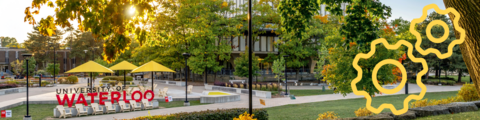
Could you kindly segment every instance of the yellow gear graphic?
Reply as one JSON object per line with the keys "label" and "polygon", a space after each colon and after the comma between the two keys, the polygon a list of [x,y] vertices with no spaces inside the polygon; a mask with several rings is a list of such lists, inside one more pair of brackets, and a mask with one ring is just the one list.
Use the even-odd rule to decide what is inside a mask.
{"label": "yellow gear graphic", "polygon": [[[383,109],[388,108],[392,111],[393,114],[398,115],[408,112],[408,102],[414,99],[417,100],[421,100],[424,96],[426,92],[427,88],[421,81],[421,76],[425,75],[428,71],[428,67],[425,59],[421,58],[415,58],[412,53],[413,51],[413,45],[407,41],[403,40],[398,41],[395,45],[390,45],[384,38],[380,38],[375,40],[371,44],[371,50],[368,54],[360,53],[356,55],[353,61],[353,66],[358,72],[357,77],[351,82],[351,86],[354,94],[359,95],[363,95],[367,100],[366,104],[366,108],[374,113],[380,113]],[[421,63],[424,69],[417,74],[416,81],[418,86],[422,89],[419,95],[410,95],[404,100],[403,105],[403,109],[398,110],[391,104],[385,103],[381,105],[377,108],[371,107],[372,98],[367,92],[363,91],[358,91],[356,85],[362,78],[363,72],[361,68],[358,64],[360,58],[366,59],[371,57],[375,53],[377,44],[382,44],[388,49],[398,49],[401,45],[405,45],[408,49],[407,54],[408,58],[417,63]],[[436,4],[431,4],[424,7],[423,14],[421,18],[415,19],[411,22],[410,27],[410,32],[416,36],[417,40],[415,47],[422,55],[426,55],[430,53],[434,53],[441,59],[449,57],[452,55],[453,48],[455,45],[463,43],[465,39],[465,30],[457,25],[460,18],[460,14],[456,10],[452,8],[448,8],[445,10],[440,10]],[[455,29],[461,33],[460,39],[452,41],[448,47],[448,52],[442,55],[439,50],[433,48],[429,48],[426,50],[421,49],[420,46],[422,39],[420,34],[415,29],[415,25],[423,21],[427,16],[427,11],[432,8],[440,14],[452,13],[456,16],[454,20]],[[372,81],[374,85],[379,91],[387,94],[391,94],[395,93],[399,91],[405,86],[406,81],[406,70],[404,66],[397,61],[392,59],[387,59],[382,61],[375,66],[373,70],[372,77]],[[392,64],[397,66],[401,70],[402,74],[402,80],[399,86],[391,90],[384,89],[381,85],[378,84],[377,75],[378,69],[385,64]],[[447,25],[443,21],[437,20],[433,20],[427,27],[427,38],[435,43],[440,43],[446,40],[448,36],[448,31],[440,38],[434,38],[431,34],[431,28],[435,25],[440,25],[447,31],[449,30]]]}
{"label": "yellow gear graphic", "polygon": [[[417,63],[421,63],[424,69],[419,72],[417,76],[422,76],[427,73],[428,67],[425,59],[421,58],[415,58],[412,53],[413,53],[413,45],[407,41],[403,40],[398,41],[395,45],[390,45],[385,38],[381,38],[374,40],[371,44],[371,51],[367,54],[361,53],[356,55],[353,61],[353,66],[358,72],[357,77],[351,82],[351,86],[354,94],[359,95],[363,95],[367,100],[366,104],[366,108],[376,114],[380,113],[383,109],[388,108],[392,111],[393,114],[398,115],[402,114],[408,111],[408,104],[411,99],[419,100],[423,98],[427,90],[425,85],[421,81],[421,77],[417,77],[416,81],[417,81],[418,86],[422,89],[419,95],[410,95],[403,101],[404,105],[403,109],[397,110],[395,108],[392,104],[386,104],[388,103],[381,104],[379,108],[375,108],[371,106],[372,99],[370,95],[366,92],[362,90],[363,91],[358,91],[356,85],[361,79],[363,75],[363,72],[361,68],[358,64],[359,59],[363,58],[364,59],[370,58],[374,54],[376,50],[376,45],[383,44],[386,48],[391,50],[398,49],[401,45],[405,45],[408,49],[407,54],[408,58]],[[374,68],[372,75],[372,81],[377,89],[381,92],[388,94],[392,94],[397,92],[401,90],[404,86],[406,82],[406,70],[404,66],[399,62],[393,59],[386,59],[377,64]],[[385,90],[382,86],[378,84],[377,75],[378,69],[385,64],[392,64],[398,66],[402,73],[402,80],[399,86],[391,90]]]}
{"label": "yellow gear graphic", "polygon": [[[438,58],[443,59],[447,58],[451,56],[453,52],[453,48],[455,45],[463,43],[465,39],[465,30],[459,26],[458,22],[461,17],[459,13],[453,8],[448,8],[444,10],[442,10],[435,4],[431,4],[424,7],[422,16],[419,18],[412,20],[409,31],[416,37],[417,41],[415,45],[416,49],[420,54],[425,55],[432,53],[437,54]],[[438,50],[434,48],[429,48],[425,50],[420,47],[422,40],[420,33],[415,30],[415,25],[419,23],[420,23],[426,19],[428,12],[429,9],[434,9],[437,13],[442,14],[446,14],[451,13],[455,15],[456,16],[454,20],[453,21],[455,29],[456,30],[460,33],[460,39],[455,40],[453,41],[449,44],[447,49],[448,49],[447,53],[441,54],[442,53]],[[435,20],[428,24],[426,30],[427,38],[434,43],[440,43],[446,40],[448,36],[449,32],[448,33],[449,29],[446,23],[440,20]],[[444,29],[445,30],[444,35],[440,38],[436,38],[431,35],[431,28],[435,25],[441,25]]]}

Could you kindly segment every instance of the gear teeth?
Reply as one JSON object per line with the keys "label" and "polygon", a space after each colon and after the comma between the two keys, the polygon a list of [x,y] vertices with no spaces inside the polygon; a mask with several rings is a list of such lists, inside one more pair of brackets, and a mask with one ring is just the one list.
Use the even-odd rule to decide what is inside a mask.
{"label": "gear teeth", "polygon": [[[359,95],[363,95],[367,100],[366,104],[366,108],[376,114],[380,113],[383,109],[388,108],[392,111],[393,114],[398,115],[406,113],[408,110],[409,101],[414,100],[421,100],[426,93],[427,89],[425,85],[421,82],[421,76],[425,75],[428,71],[428,67],[425,59],[421,58],[415,58],[412,53],[414,48],[412,44],[404,40],[398,41],[395,45],[391,45],[387,42],[385,38],[381,38],[374,40],[371,44],[371,50],[368,54],[360,53],[356,55],[353,61],[353,66],[358,72],[357,77],[351,82],[351,86],[354,94]],[[359,59],[366,59],[371,57],[375,53],[377,44],[382,44],[388,49],[394,50],[399,48],[402,44],[408,47],[407,55],[409,59],[416,63],[421,63],[424,69],[417,74],[416,80],[417,84],[421,89],[420,95],[410,95],[404,100],[403,105],[403,109],[398,110],[391,104],[385,103],[381,105],[377,108],[371,107],[372,97],[365,91],[361,90],[357,90],[356,84],[360,81],[363,75],[363,72],[361,68],[358,64]],[[461,16],[454,8],[448,8],[445,10],[440,10],[436,4],[431,4],[423,7],[423,13],[422,17],[413,20],[410,25],[410,32],[417,37],[417,41],[415,47],[417,51],[423,55],[428,55],[426,54],[432,53],[436,54],[440,59],[444,59],[450,57],[452,54],[453,48],[455,45],[463,43],[465,39],[465,30],[458,26],[458,22]],[[432,48],[428,48],[427,50],[423,50],[420,46],[422,39],[420,34],[415,29],[415,25],[425,20],[427,16],[428,10],[432,8],[440,14],[452,13],[456,16],[454,20],[455,30],[460,31],[460,39],[455,40],[450,43],[448,47],[448,52],[442,55],[439,50]],[[388,90],[379,85],[375,76],[378,70],[374,70],[386,64],[393,64],[400,68],[402,73],[406,73],[405,67],[397,61],[392,59],[388,59],[382,61],[376,65],[372,74],[372,81],[377,89],[381,92],[388,94],[392,94],[397,92],[403,88],[406,83],[406,74],[402,74],[402,80],[399,86],[392,90]],[[427,31],[427,36],[432,42],[436,43],[440,43],[446,40],[446,35],[448,38],[448,32],[446,32],[444,36],[438,39],[431,36],[430,32]],[[427,30],[437,23],[445,27],[443,29],[448,31],[448,25],[445,29],[446,24],[442,21],[434,21],[427,26]]]}
{"label": "gear teeth", "polygon": [[[447,58],[451,56],[453,52],[453,48],[455,45],[462,44],[465,40],[465,30],[458,25],[459,21],[461,17],[459,13],[453,8],[448,8],[444,10],[442,10],[435,4],[431,4],[426,6],[423,8],[422,16],[419,18],[412,20],[409,31],[416,37],[417,41],[415,45],[416,50],[420,53],[420,54],[425,55],[432,53],[439,57],[437,58],[443,59]],[[432,48],[428,48],[425,50],[420,47],[420,46],[422,42],[422,37],[420,33],[415,30],[415,25],[424,21],[426,18],[430,9],[434,9],[437,13],[442,14],[446,14],[450,13],[454,14],[455,18],[453,21],[456,32],[457,30],[460,34],[460,39],[457,39],[453,41],[448,45],[447,49],[448,49],[447,53],[441,54],[441,53],[438,49]],[[446,40],[448,36],[449,32],[445,32],[444,36],[438,39],[431,36],[431,32],[428,32],[431,30],[431,26],[436,25],[436,24],[440,25],[447,31],[449,30],[448,26],[443,21],[439,20],[435,20],[428,25],[427,26],[427,36],[429,40],[435,43],[440,43]]]}

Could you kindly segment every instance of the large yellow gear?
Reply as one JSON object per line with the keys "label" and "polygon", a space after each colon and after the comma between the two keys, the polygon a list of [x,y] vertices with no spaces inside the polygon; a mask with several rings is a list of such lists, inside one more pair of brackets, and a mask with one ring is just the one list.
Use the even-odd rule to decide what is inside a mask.
{"label": "large yellow gear", "polygon": [[[396,45],[390,45],[385,38],[380,38],[375,40],[371,44],[371,51],[367,54],[361,53],[356,55],[353,61],[353,66],[358,72],[357,77],[351,82],[351,86],[354,94],[359,95],[363,95],[367,100],[366,104],[366,108],[374,113],[380,113],[383,109],[388,108],[391,110],[393,114],[398,115],[402,114],[408,111],[408,105],[409,101],[413,99],[418,100],[422,99],[426,92],[426,87],[421,81],[421,77],[417,77],[416,81],[418,85],[422,90],[419,95],[410,95],[403,101],[404,105],[403,109],[398,110],[391,104],[383,103],[379,108],[375,108],[371,106],[372,99],[370,95],[365,91],[358,91],[356,85],[361,79],[363,75],[363,72],[361,68],[358,64],[359,59],[364,58],[362,59],[367,59],[371,57],[375,53],[376,49],[376,45],[382,44],[388,49],[393,50],[398,49],[402,44],[408,48],[407,53],[408,58],[417,63],[421,63],[424,69],[418,73],[418,76],[422,76],[427,73],[428,67],[425,59],[421,58],[415,58],[412,53],[413,53],[413,45],[407,41],[403,40],[398,41]],[[386,59],[377,64],[374,68],[372,75],[372,81],[377,89],[381,92],[387,94],[392,94],[397,92],[401,90],[404,86],[406,82],[406,69],[401,63],[396,60],[392,59]],[[382,86],[378,84],[376,76],[379,68],[386,64],[392,64],[397,66],[401,70],[402,74],[402,80],[399,86],[391,90],[385,90]]]}
{"label": "large yellow gear", "polygon": [[[351,86],[354,94],[359,95],[363,95],[367,100],[366,104],[366,108],[374,113],[380,113],[383,109],[388,108],[392,111],[393,114],[398,115],[408,112],[408,106],[409,101],[414,100],[421,100],[426,93],[427,87],[421,82],[421,76],[425,75],[428,71],[428,67],[425,59],[421,58],[415,58],[412,53],[413,51],[413,45],[407,41],[403,40],[398,41],[395,45],[390,45],[384,38],[380,38],[375,40],[371,44],[371,50],[368,54],[360,53],[356,55],[353,61],[353,66],[358,72],[357,77],[351,82]],[[368,59],[375,53],[377,44],[382,44],[388,49],[392,50],[397,49],[402,45],[404,45],[408,48],[407,53],[408,58],[417,63],[421,63],[424,69],[417,74],[416,81],[418,86],[422,89],[419,95],[410,95],[404,100],[403,105],[403,109],[398,110],[391,104],[385,103],[381,105],[377,108],[371,107],[372,97],[365,91],[361,91],[357,90],[356,84],[361,80],[363,73],[362,69],[358,64],[359,58]],[[411,22],[410,27],[410,32],[416,36],[417,40],[415,47],[422,55],[426,55],[430,53],[435,53],[440,59],[449,58],[452,54],[453,48],[455,45],[463,43],[465,36],[465,30],[458,26],[458,22],[461,16],[456,10],[452,8],[448,8],[445,10],[440,10],[436,4],[431,4],[424,7],[423,14],[421,18],[415,19]],[[461,33],[460,39],[452,41],[448,47],[448,52],[442,55],[438,50],[433,48],[429,48],[426,50],[421,49],[420,46],[422,39],[420,34],[415,29],[415,25],[423,21],[427,16],[427,11],[432,8],[440,14],[452,13],[456,16],[454,20],[455,29]],[[406,70],[404,66],[399,62],[393,59],[387,59],[380,62],[374,67],[372,75],[372,81],[375,87],[381,92],[388,94],[392,94],[397,92],[401,90],[405,85],[407,81]],[[391,64],[395,65],[399,68],[402,73],[402,80],[399,86],[391,90],[385,89],[380,85],[378,84],[377,75],[378,69],[385,64]],[[439,20],[435,20],[427,26],[427,36],[432,42],[436,43],[440,43],[446,40],[448,36],[448,32],[440,38],[433,38],[430,31],[431,27],[438,24],[445,28],[444,30],[448,31],[448,27],[444,22]]]}

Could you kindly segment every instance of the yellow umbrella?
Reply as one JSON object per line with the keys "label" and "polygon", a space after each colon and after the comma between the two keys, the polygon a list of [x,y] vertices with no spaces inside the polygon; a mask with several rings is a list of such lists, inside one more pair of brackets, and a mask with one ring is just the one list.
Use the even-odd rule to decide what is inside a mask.
{"label": "yellow umbrella", "polygon": [[153,90],[153,72],[176,72],[156,62],[152,61],[149,62],[131,71],[131,73],[146,72],[152,72],[152,92]]}
{"label": "yellow umbrella", "polygon": [[90,61],[88,62],[76,67],[75,68],[70,70],[64,73],[72,73],[89,72],[93,72],[110,73],[115,73],[112,70],[97,63],[93,61]]}
{"label": "yellow umbrella", "polygon": [[97,63],[93,61],[87,61],[89,62],[85,63],[66,72],[64,73],[76,73],[85,72],[89,72],[91,73],[90,78],[91,76],[90,84],[91,89],[92,87],[93,79],[92,74],[93,72],[110,73],[115,73],[112,70]]}
{"label": "yellow umbrella", "polygon": [[133,70],[132,69],[132,73],[145,72],[176,72],[160,64],[153,61],[151,61],[147,63]]}
{"label": "yellow umbrella", "polygon": [[124,88],[126,84],[126,75],[125,70],[132,70],[137,68],[138,67],[126,61],[123,61],[109,68],[112,70],[123,70],[124,72]]}

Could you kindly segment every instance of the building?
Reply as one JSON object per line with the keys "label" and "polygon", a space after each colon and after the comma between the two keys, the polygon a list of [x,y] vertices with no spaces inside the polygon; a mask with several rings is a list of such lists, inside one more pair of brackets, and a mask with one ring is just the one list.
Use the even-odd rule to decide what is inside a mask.
{"label": "building", "polygon": [[[2,47],[1,49],[0,47],[0,70],[10,75],[13,75],[11,63],[17,60],[24,60],[23,54],[27,53],[25,49],[11,48],[6,48]],[[62,50],[56,50],[56,58],[57,56],[56,64],[60,64],[60,69],[59,73],[61,74],[83,63],[83,60],[78,60],[78,61],[74,58],[69,58],[69,54],[70,50],[60,49]],[[35,70],[42,69],[46,66],[47,62],[49,63],[53,63],[53,55],[49,55],[51,61],[37,61],[36,67]],[[47,52],[53,53],[53,50],[49,51]],[[32,56],[35,57],[35,55]]]}
{"label": "building", "polygon": [[[280,51],[275,47],[274,43],[280,39],[279,36],[269,31],[275,31],[275,29],[265,28],[260,31],[267,31],[257,37],[260,40],[253,43],[253,51],[256,55],[262,59],[268,56],[268,54],[277,54],[282,51]],[[233,76],[234,66],[234,60],[238,57],[240,57],[240,53],[245,52],[248,42],[248,36],[237,36],[229,41],[232,45],[232,50],[231,57],[224,69],[220,72],[216,73],[209,71],[209,74],[217,74]],[[309,65],[305,66],[299,70],[299,74],[307,75],[310,79],[314,79],[312,75],[311,75],[314,71],[316,65],[314,61],[309,61]],[[262,76],[273,76],[269,65],[259,64],[261,71],[259,72]],[[245,0],[227,0],[225,1],[237,3],[231,7],[234,9],[238,9],[236,8],[243,9],[241,5],[249,3]],[[322,4],[318,13],[321,15],[327,15],[331,14],[326,10],[326,5]],[[226,17],[233,17],[237,15],[242,15],[247,13],[243,11],[239,12],[236,12],[232,14],[225,14]],[[296,73],[296,69],[288,68],[287,73],[291,76]],[[344,10],[344,15],[346,15],[345,12],[346,6],[349,4],[343,3],[341,5],[341,9]],[[298,77],[295,79],[303,79],[302,77]],[[318,39],[311,39],[312,41],[316,41]],[[244,31],[245,35],[248,31]],[[254,15],[252,19],[255,19]],[[272,9],[277,9],[275,8],[272,7]],[[271,3],[268,4],[272,5]]]}

